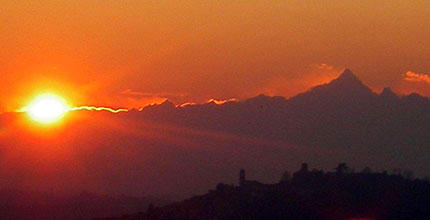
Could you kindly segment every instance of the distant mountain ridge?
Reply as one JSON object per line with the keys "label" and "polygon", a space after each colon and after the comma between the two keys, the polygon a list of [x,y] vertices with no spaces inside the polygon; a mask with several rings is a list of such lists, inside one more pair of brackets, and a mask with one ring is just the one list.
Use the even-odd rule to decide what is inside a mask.
{"label": "distant mountain ridge", "polygon": [[[256,135],[264,137],[268,135],[273,138],[274,132],[280,134],[275,138],[292,140],[287,131],[294,133],[294,130],[306,125],[306,123],[314,124],[320,121],[334,120],[344,118],[366,120],[380,120],[376,116],[380,117],[380,111],[385,111],[388,106],[400,116],[408,117],[407,105],[414,111],[426,112],[430,107],[430,102],[428,98],[415,94],[401,97],[395,94],[390,88],[386,88],[379,94],[375,93],[361,82],[350,70],[346,69],[339,77],[326,84],[320,85],[312,88],[306,92],[297,95],[289,99],[280,96],[270,97],[262,94],[239,102],[228,102],[222,105],[204,104],[181,107],[176,107],[169,101],[159,105],[155,105],[144,109],[140,115],[146,118],[177,124],[189,127],[196,127],[232,132],[244,135]],[[266,132],[262,133],[257,125],[265,127],[270,127],[271,135]],[[280,133],[277,129],[284,129],[286,133]],[[228,122],[236,122],[231,124]],[[256,126],[252,128],[248,126]]]}
{"label": "distant mountain ridge", "polygon": [[[415,156],[430,159],[430,137],[427,133],[430,128],[430,99],[416,94],[412,94],[405,96],[398,96],[389,88],[384,89],[380,94],[375,93],[347,68],[339,77],[326,84],[320,85],[289,99],[282,97],[272,97],[261,95],[239,102],[228,102],[222,105],[205,104],[182,107],[166,106],[166,104],[158,105],[147,108],[137,114],[141,117],[161,123],[166,123],[198,129],[204,129],[272,140],[279,140],[298,145],[308,145],[345,151],[354,151],[363,155],[373,152],[373,156],[392,157],[403,161]],[[423,169],[419,163],[410,165]],[[401,153],[410,157],[400,157]]]}

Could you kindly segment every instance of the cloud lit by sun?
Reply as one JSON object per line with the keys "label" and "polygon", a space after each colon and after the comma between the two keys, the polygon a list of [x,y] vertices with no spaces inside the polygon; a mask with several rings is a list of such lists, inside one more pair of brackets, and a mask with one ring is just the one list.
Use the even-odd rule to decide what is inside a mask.
{"label": "cloud lit by sun", "polygon": [[410,82],[423,82],[429,84],[430,84],[430,76],[426,74],[422,74],[413,72],[411,71],[409,71],[404,74],[404,80]]}
{"label": "cloud lit by sun", "polygon": [[74,107],[69,110],[74,111],[80,110],[97,111],[107,111],[113,113],[126,112],[130,111],[128,109],[122,108],[115,109],[107,107],[103,107],[89,106],[81,106],[77,107]]}

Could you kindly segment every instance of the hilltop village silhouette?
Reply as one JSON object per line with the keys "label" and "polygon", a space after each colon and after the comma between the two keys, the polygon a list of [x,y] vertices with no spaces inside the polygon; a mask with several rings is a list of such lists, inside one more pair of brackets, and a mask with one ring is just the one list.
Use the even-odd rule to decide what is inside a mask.
{"label": "hilltop village silhouette", "polygon": [[215,188],[204,195],[194,197],[162,207],[155,207],[151,204],[146,211],[131,215],[125,215],[119,218],[104,218],[103,220],[176,219],[276,219],[343,220],[410,219],[430,219],[430,182],[426,179],[413,178],[413,174],[409,171],[403,171],[395,170],[389,174],[385,171],[381,172],[373,172],[368,166],[360,172],[355,172],[348,168],[347,163],[339,163],[332,171],[326,172],[316,169],[310,170],[307,163],[303,163],[300,169],[291,175],[286,171],[282,176],[279,182],[274,184],[265,184],[258,181],[246,179],[246,173],[244,169],[239,171],[238,185],[219,183]]}

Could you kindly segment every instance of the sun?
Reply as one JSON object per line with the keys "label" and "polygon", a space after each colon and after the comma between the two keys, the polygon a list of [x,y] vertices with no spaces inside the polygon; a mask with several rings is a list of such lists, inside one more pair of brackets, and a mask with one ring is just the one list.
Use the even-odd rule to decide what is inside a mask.
{"label": "sun", "polygon": [[69,110],[70,108],[64,99],[54,94],[42,94],[35,97],[33,101],[27,106],[25,110],[31,119],[35,121],[40,123],[47,124],[55,122],[62,118]]}

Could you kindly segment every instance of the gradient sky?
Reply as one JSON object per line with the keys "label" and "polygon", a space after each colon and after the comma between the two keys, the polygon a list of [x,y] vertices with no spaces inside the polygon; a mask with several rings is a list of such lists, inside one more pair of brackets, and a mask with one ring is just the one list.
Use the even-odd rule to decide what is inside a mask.
{"label": "gradient sky", "polygon": [[37,93],[48,91],[59,93],[75,105],[101,105],[115,107],[137,107],[169,98],[178,103],[187,102],[201,102],[211,98],[224,99],[235,98],[242,99],[262,93],[277,95],[290,96],[336,77],[344,68],[349,67],[368,85],[378,91],[388,86],[401,93],[417,92],[430,96],[430,61],[430,1],[413,1],[403,0],[377,1],[373,0],[351,1],[338,0],[322,1],[285,0],[246,1],[214,0],[153,1],[141,0],[45,0],[41,1],[25,0],[2,0],[0,7],[0,111],[13,111],[25,104]]}

